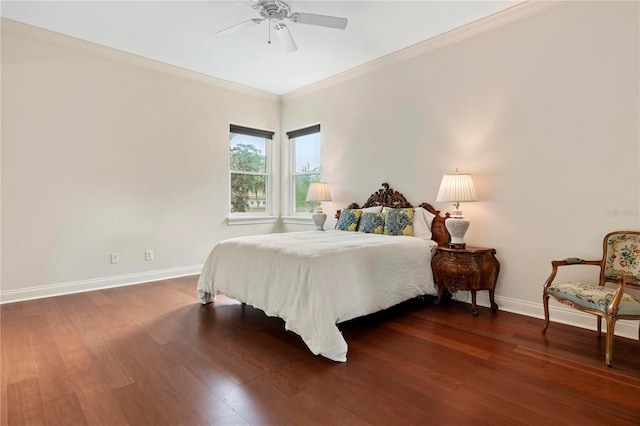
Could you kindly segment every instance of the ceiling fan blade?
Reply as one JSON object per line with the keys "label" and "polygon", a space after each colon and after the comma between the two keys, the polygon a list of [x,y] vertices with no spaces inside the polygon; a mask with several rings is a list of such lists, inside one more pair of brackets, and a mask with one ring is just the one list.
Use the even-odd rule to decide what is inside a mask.
{"label": "ceiling fan blade", "polygon": [[276,34],[283,48],[287,52],[292,52],[297,50],[297,47],[295,43],[287,26],[281,23],[277,23],[274,28]]}
{"label": "ceiling fan blade", "polygon": [[255,19],[249,19],[236,24],[216,32],[215,35],[231,34],[241,30],[252,26],[255,24],[259,24],[263,19],[259,19],[253,18]]}
{"label": "ceiling fan blade", "polygon": [[345,29],[348,22],[348,18],[343,18],[324,15],[313,14],[305,13],[295,13],[290,17],[294,22],[298,23],[314,25],[339,29]]}

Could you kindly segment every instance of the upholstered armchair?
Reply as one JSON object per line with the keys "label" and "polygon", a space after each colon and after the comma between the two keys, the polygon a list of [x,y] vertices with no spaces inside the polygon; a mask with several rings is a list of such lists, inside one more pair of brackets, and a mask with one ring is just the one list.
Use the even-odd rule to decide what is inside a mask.
{"label": "upholstered armchair", "polygon": [[[585,260],[577,258],[570,258],[552,261],[552,271],[544,286],[543,295],[543,301],[545,320],[542,332],[546,332],[549,322],[549,298],[552,297],[559,302],[580,310],[597,316],[597,326],[598,336],[601,337],[601,322],[603,317],[606,322],[606,352],[605,361],[607,366],[611,366],[614,338],[614,330],[616,321],[620,319],[640,320],[640,231],[616,231],[606,235],[603,242],[603,258],[599,260]],[[600,267],[599,281],[593,284],[575,281],[558,283],[553,282],[560,266],[574,266],[576,265],[591,265]]]}

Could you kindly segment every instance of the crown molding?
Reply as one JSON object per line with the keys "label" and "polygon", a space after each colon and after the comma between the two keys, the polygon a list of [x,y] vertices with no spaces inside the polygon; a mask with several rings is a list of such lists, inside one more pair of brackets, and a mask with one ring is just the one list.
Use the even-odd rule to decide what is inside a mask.
{"label": "crown molding", "polygon": [[275,94],[252,88],[228,81],[137,55],[95,43],[69,36],[49,30],[2,17],[0,21],[0,27],[2,31],[6,31],[46,42],[51,43],[86,52],[118,61],[139,66],[145,68],[183,78],[220,88],[273,101],[280,102],[280,96]]}
{"label": "crown molding", "polygon": [[280,95],[274,94],[210,76],[116,49],[2,17],[0,21],[0,26],[2,30],[84,51],[112,59],[199,82],[224,89],[273,101],[285,102],[353,79],[376,71],[380,69],[464,40],[567,2],[567,0],[529,0],[476,21],[361,65],[305,87]]}
{"label": "crown molding", "polygon": [[281,95],[283,103],[299,97],[307,95],[376,71],[380,69],[424,54],[475,36],[556,6],[566,2],[566,0],[529,0],[524,2],[434,37],[366,63],[302,88]]}

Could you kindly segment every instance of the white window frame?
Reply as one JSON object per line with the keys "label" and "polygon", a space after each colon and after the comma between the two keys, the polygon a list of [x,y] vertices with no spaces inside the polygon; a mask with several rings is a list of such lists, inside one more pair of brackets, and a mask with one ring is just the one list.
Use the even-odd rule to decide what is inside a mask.
{"label": "white window frame", "polygon": [[[274,139],[275,132],[248,127],[230,124],[229,130],[229,134],[233,133],[259,137],[265,139],[265,153],[266,157],[265,172],[253,172],[237,171],[231,170],[231,164],[229,158],[229,185],[228,183],[229,194],[227,207],[228,211],[228,225],[271,223],[277,222],[278,218],[274,213],[277,200],[274,189],[276,186],[274,170],[275,170]],[[249,175],[257,175],[266,177],[265,194],[267,209],[263,212],[230,212],[231,200],[231,177],[233,173],[241,173]]]}
{"label": "white window frame", "polygon": [[[287,132],[288,143],[286,145],[286,151],[287,157],[284,162],[287,166],[283,180],[287,182],[284,197],[286,204],[285,208],[286,214],[282,219],[284,223],[299,224],[308,224],[313,225],[313,221],[311,216],[312,212],[296,212],[295,199],[295,180],[297,176],[308,175],[313,175],[317,174],[321,176],[322,170],[322,164],[320,163],[320,172],[296,172],[296,138],[298,137],[316,133],[321,133],[321,124],[315,124],[295,130]],[[322,141],[321,143],[321,151],[322,149]]]}

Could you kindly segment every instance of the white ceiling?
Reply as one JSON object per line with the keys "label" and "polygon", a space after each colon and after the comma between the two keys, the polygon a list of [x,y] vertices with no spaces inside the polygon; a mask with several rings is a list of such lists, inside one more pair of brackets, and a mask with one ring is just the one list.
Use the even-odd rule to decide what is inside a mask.
{"label": "white ceiling", "polygon": [[47,29],[250,87],[276,94],[283,94],[345,71],[520,3],[520,0],[498,1],[439,1],[363,0],[341,1],[288,1],[293,11],[345,17],[349,20],[346,31],[285,21],[298,47],[298,51],[285,53],[272,31],[272,43],[268,45],[269,25],[265,22],[232,34],[216,35],[216,32],[247,19],[258,17],[249,0],[229,1],[30,1],[2,1],[0,5],[0,16]]}

